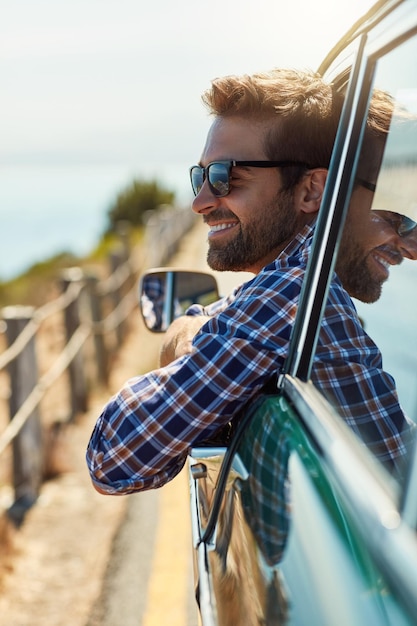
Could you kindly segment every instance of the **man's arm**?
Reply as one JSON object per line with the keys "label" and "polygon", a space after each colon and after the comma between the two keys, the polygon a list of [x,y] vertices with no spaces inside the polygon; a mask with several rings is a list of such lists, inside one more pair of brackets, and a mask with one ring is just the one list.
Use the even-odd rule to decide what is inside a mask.
{"label": "man's arm", "polygon": [[196,304],[191,305],[187,310],[185,315],[178,318],[172,322],[166,332],[160,354],[160,366],[162,367],[167,365],[176,359],[191,352],[192,346],[192,341],[194,337],[200,329],[209,319],[225,310],[230,303],[234,301],[238,287],[230,295],[222,298],[204,307]]}
{"label": "man's arm", "polygon": [[200,329],[210,318],[206,315],[190,316],[185,315],[174,320],[167,330],[162,346],[159,359],[162,368],[181,356],[190,353],[192,349],[192,341],[194,337]]}

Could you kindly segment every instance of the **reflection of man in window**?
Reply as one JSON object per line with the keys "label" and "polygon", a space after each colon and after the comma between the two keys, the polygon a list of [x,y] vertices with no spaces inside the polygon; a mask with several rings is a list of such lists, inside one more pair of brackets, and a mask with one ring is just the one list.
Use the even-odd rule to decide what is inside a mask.
{"label": "reflection of man in window", "polygon": [[383,283],[388,279],[390,267],[401,263],[404,258],[417,260],[417,207],[405,202],[397,204],[388,211],[382,206],[374,202],[374,196],[389,132],[395,110],[395,122],[402,124],[409,122],[416,124],[406,112],[396,110],[394,101],[389,94],[376,90],[371,101],[364,140],[360,155],[355,187],[353,191],[340,248],[336,270],[345,288],[351,296],[365,302],[375,302],[380,297]]}

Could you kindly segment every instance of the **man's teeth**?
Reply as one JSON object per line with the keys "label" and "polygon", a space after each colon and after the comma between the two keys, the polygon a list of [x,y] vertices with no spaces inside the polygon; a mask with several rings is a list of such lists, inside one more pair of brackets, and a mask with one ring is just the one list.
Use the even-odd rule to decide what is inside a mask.
{"label": "man's teeth", "polygon": [[211,232],[215,232],[227,229],[232,227],[234,225],[229,223],[230,224],[222,224],[214,225],[210,227]]}
{"label": "man's teeth", "polygon": [[377,256],[376,257],[377,261],[382,265],[388,270],[390,269],[391,265],[387,260],[381,257]]}

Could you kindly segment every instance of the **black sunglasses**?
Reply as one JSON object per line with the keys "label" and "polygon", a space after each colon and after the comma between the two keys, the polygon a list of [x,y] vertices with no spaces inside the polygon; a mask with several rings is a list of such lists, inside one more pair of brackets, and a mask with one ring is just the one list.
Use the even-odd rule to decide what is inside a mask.
{"label": "black sunglasses", "polygon": [[400,237],[406,237],[413,233],[417,227],[417,223],[410,218],[396,212],[378,209],[375,209],[374,212],[380,217],[386,221],[395,231]]}
{"label": "black sunglasses", "polygon": [[[410,218],[399,213],[390,211],[375,209],[375,212],[391,225],[400,237],[405,237],[411,234],[415,230],[417,223]],[[360,185],[374,193],[377,185],[361,178],[356,178],[356,182]]]}
{"label": "black sunglasses", "polygon": [[414,231],[417,226],[417,223],[410,218],[406,216],[402,215],[400,215],[401,219],[400,223],[397,228],[397,232],[401,237],[405,237],[409,235]]}
{"label": "black sunglasses", "polygon": [[213,194],[218,197],[225,197],[230,191],[230,176],[232,167],[237,166],[259,167],[262,168],[281,167],[300,166],[309,169],[308,165],[304,163],[293,161],[242,161],[226,160],[224,161],[218,161],[208,164],[205,168],[198,165],[195,165],[190,168],[190,176],[192,188],[195,196],[199,193],[206,178],[210,189]]}

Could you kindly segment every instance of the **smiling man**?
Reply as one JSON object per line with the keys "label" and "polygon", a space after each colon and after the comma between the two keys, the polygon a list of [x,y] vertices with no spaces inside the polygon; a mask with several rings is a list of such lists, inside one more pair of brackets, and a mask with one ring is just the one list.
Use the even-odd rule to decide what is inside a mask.
{"label": "smiling man", "polygon": [[[216,79],[203,97],[214,118],[199,164],[190,169],[191,181],[195,196],[192,209],[209,225],[209,261],[214,268],[252,271],[256,276],[215,306],[191,308],[189,312],[207,320],[193,338],[191,350],[179,350],[180,357],[149,374],[133,378],[105,405],[88,444],[87,461],[94,485],[101,493],[125,493],[158,487],[172,479],[182,469],[190,448],[212,437],[269,383],[284,363],[310,250],[341,107],[339,96],[315,74],[276,69],[270,73]],[[381,353],[363,329],[351,299],[336,276],[331,283],[312,371],[312,382],[335,404],[349,426],[359,433],[379,459],[391,467],[405,454],[401,434],[406,424],[391,377],[382,370]]]}
{"label": "smiling man", "polygon": [[377,210],[371,210],[372,192],[358,188],[353,191],[351,206],[341,242],[336,270],[343,285],[350,295],[364,302],[371,303],[377,301],[381,295],[383,284],[388,280],[391,267],[401,264],[404,258],[417,260],[417,223],[406,216],[391,211]]}
{"label": "smiling man", "polygon": [[[215,270],[247,271],[256,274],[266,265],[273,261],[309,219],[312,211],[317,212],[320,202],[304,208],[299,212],[293,210],[293,200],[283,187],[278,192],[270,182],[276,180],[278,170],[289,168],[292,172],[305,170],[309,166],[300,161],[266,159],[259,138],[262,126],[257,120],[251,124],[243,117],[216,118],[212,125],[200,163],[207,163],[207,167],[193,166],[190,171],[192,185],[196,197],[193,204],[193,210],[203,216],[204,221],[209,227],[208,237],[209,247],[207,258],[209,266]],[[327,170],[317,168],[312,175],[312,186],[317,185],[317,198],[319,201]],[[215,155],[228,155],[233,144],[236,160],[214,160]],[[252,155],[250,160],[240,160],[239,155]],[[229,194],[228,201],[222,199]]]}
{"label": "smiling man", "polygon": [[399,110],[390,94],[375,88],[370,102],[364,138],[360,152],[355,187],[352,194],[336,265],[336,270],[344,287],[352,297],[368,303],[375,302],[381,295],[383,284],[388,278],[391,267],[402,263],[404,258],[417,260],[417,228],[415,210],[410,216],[410,202],[397,200],[392,210],[382,210],[381,199],[377,193],[377,202],[375,206],[375,194],[379,178],[388,136],[394,119],[394,125],[405,122],[408,114]]}

